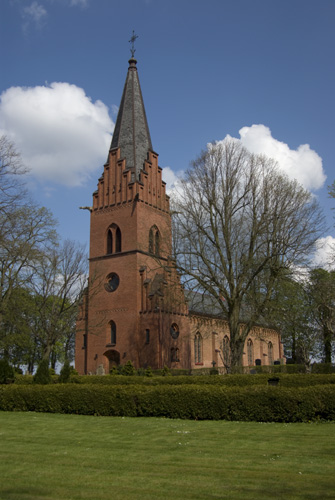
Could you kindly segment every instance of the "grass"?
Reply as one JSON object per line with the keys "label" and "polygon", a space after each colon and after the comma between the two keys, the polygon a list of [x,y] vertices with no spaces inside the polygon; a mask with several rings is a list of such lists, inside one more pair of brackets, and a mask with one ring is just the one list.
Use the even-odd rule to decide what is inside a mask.
{"label": "grass", "polygon": [[101,500],[128,500],[249,499],[335,499],[335,423],[285,424],[244,423],[219,421],[191,421],[148,418],[126,418],[30,413],[0,412],[0,500],[75,500],[80,499]]}

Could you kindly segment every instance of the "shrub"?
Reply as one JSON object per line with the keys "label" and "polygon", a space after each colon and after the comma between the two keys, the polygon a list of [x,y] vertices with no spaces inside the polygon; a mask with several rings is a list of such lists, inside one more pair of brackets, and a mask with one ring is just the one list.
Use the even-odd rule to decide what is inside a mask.
{"label": "shrub", "polygon": [[0,386],[0,411],[35,411],[59,413],[70,413],[90,415],[123,416],[149,416],[187,419],[274,422],[302,422],[322,420],[335,420],[335,386],[321,386],[296,388],[259,386],[251,387],[222,387],[214,385],[168,385],[142,386],[134,384],[126,386],[60,384],[48,385],[12,385]]}
{"label": "shrub", "polygon": [[34,384],[50,384],[52,381],[52,379],[49,368],[49,363],[47,359],[42,359],[42,360],[39,364],[35,376],[34,374],[33,380]]}
{"label": "shrub", "polygon": [[144,374],[147,377],[153,377],[153,375],[152,370],[150,366],[148,366],[145,371]]}
{"label": "shrub", "polygon": [[165,364],[164,367],[161,371],[161,375],[163,376],[167,376],[171,375],[171,371]]}
{"label": "shrub", "polygon": [[130,360],[123,366],[122,371],[122,375],[131,376],[135,375],[135,369],[132,362]]}
{"label": "shrub", "polygon": [[[213,385],[235,387],[246,387],[263,385],[264,386],[268,385],[269,374],[245,375],[235,375],[213,376],[206,375],[200,376],[184,376],[148,377],[144,376],[128,377],[123,376],[119,377],[111,377],[92,375],[75,376],[71,374],[70,382],[80,384],[127,385],[197,385]],[[320,385],[335,384],[335,374],[279,374],[275,376],[279,379],[279,385],[283,387],[304,387],[316,385]],[[18,383],[24,383],[25,379],[29,383],[29,376],[24,376],[22,381],[17,377]]]}
{"label": "shrub", "polygon": [[311,367],[312,373],[319,374],[328,374],[335,373],[335,365],[333,365],[330,363],[314,363]]}
{"label": "shrub", "polygon": [[11,383],[14,381],[15,377],[15,373],[13,367],[11,366],[6,358],[2,358],[4,359],[0,359],[0,384],[6,384]]}
{"label": "shrub", "polygon": [[68,359],[66,359],[60,373],[58,380],[59,383],[65,383],[69,382],[71,371],[70,363]]}

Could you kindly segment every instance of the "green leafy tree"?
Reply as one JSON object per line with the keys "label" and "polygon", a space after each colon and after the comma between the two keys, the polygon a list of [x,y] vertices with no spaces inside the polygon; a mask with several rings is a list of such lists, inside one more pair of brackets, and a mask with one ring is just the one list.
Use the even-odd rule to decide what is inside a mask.
{"label": "green leafy tree", "polygon": [[6,384],[14,381],[15,376],[13,367],[11,366],[6,358],[2,358],[4,359],[0,359],[0,384]]}
{"label": "green leafy tree", "polygon": [[69,381],[71,373],[71,368],[70,363],[68,359],[66,359],[60,373],[59,378],[59,382],[62,383],[66,383]]}
{"label": "green leafy tree", "polygon": [[309,365],[312,359],[316,359],[320,357],[320,338],[318,330],[316,329],[312,319],[310,303],[306,289],[306,281],[294,279],[289,274],[288,277],[279,283],[274,292],[267,318],[269,322],[273,324],[280,330],[286,357],[294,363]]}
{"label": "green leafy tree", "polygon": [[42,359],[38,366],[37,370],[34,376],[33,380],[35,384],[48,384],[52,382],[52,380],[49,368],[49,364],[48,360],[44,358],[45,359]]}
{"label": "green leafy tree", "polygon": [[323,346],[324,358],[324,363],[331,363],[332,359],[332,351],[335,329],[335,271],[329,271],[319,268],[310,271],[309,282],[307,286],[307,290],[312,316],[321,334]]}

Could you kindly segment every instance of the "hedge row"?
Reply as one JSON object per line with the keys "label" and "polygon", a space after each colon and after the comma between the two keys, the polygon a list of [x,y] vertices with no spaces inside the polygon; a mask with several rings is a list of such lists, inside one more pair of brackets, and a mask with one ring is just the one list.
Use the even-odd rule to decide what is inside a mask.
{"label": "hedge row", "polygon": [[[177,376],[157,377],[135,376],[124,376],[120,375],[112,376],[85,375],[87,376],[72,375],[69,380],[69,383],[78,384],[90,384],[120,386],[129,385],[143,385],[147,386],[168,385],[210,385],[242,387],[260,385],[268,385],[269,379],[277,379],[280,386],[285,387],[304,387],[318,385],[324,385],[335,384],[335,374],[281,374],[275,375],[261,374],[255,375],[235,375],[213,376]],[[33,383],[33,377],[28,375],[17,375],[15,379],[15,384],[24,385],[28,385]],[[52,376],[52,383],[58,383],[58,376]]]}
{"label": "hedge row", "polygon": [[303,422],[319,420],[335,420],[335,386],[319,386],[300,388],[266,387],[259,386],[251,387],[226,387],[193,385],[169,386],[145,386],[137,385],[116,387],[103,385],[56,384],[58,385],[9,385],[0,387],[0,411],[29,411],[91,415],[140,417],[147,416],[188,419],[275,422]]}

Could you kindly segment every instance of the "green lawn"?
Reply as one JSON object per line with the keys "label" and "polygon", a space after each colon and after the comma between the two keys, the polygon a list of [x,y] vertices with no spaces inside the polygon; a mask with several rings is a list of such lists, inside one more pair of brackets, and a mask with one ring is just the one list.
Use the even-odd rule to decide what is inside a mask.
{"label": "green lawn", "polygon": [[208,499],[335,499],[335,423],[290,424],[243,423],[219,421],[191,421],[148,418],[126,418],[30,413],[0,412],[0,500],[72,499],[109,500],[165,499],[169,500]]}

